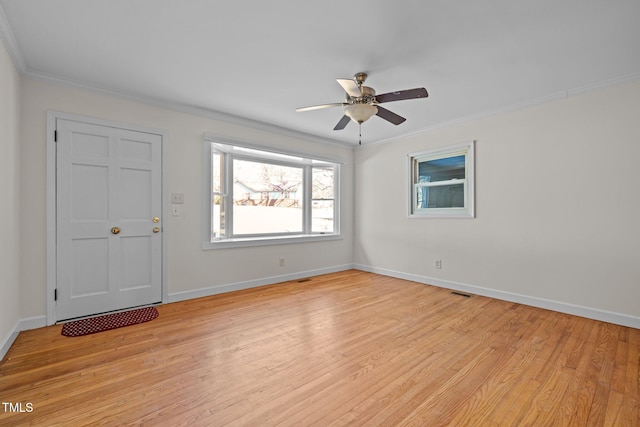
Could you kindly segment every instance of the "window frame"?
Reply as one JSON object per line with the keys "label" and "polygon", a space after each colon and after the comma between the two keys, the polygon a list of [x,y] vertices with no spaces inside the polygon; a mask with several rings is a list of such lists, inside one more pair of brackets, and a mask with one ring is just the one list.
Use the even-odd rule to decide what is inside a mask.
{"label": "window frame", "polygon": [[[475,218],[475,140],[464,143],[446,146],[429,150],[408,154],[408,179],[409,183],[408,204],[408,218]],[[419,183],[417,178],[418,174],[417,167],[422,162],[455,157],[465,155],[465,180],[458,179],[449,181],[439,181],[424,183]],[[430,208],[418,209],[416,197],[418,187],[431,187],[462,184],[464,189],[464,207],[436,208]]]}
{"label": "window frame", "polygon": [[[203,249],[214,249],[308,242],[342,239],[340,223],[340,180],[342,163],[336,160],[282,150],[277,150],[267,147],[205,133],[203,144],[203,196],[202,245]],[[225,206],[232,206],[233,192],[233,171],[231,166],[234,159],[254,161],[285,166],[301,167],[303,171],[303,231],[299,233],[278,233],[232,236],[214,240],[210,237],[212,233],[212,201],[214,196],[213,183],[212,156],[215,151],[224,153],[223,160],[224,165],[221,181],[221,191]],[[333,232],[312,232],[312,175],[313,167],[331,166],[334,171]],[[230,208],[225,214],[225,230],[233,230],[233,215]]]}

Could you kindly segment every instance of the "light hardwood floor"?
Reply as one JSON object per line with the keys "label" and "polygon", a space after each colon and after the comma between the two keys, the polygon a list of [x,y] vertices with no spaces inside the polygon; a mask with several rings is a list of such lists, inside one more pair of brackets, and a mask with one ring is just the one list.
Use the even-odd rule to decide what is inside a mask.
{"label": "light hardwood floor", "polygon": [[466,298],[443,289],[359,271],[348,271],[157,307],[161,315],[151,322],[73,339],[60,335],[61,325],[21,333],[0,366],[0,398],[4,402],[31,402],[33,412],[9,413],[0,408],[0,425],[138,425],[329,426],[333,425],[412,426],[466,425],[481,426],[639,426],[639,405],[640,330],[615,325],[478,296]]}

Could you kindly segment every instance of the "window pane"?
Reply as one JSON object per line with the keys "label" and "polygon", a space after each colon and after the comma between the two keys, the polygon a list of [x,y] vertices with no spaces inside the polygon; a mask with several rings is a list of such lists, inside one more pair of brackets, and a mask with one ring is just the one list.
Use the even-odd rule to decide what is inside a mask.
{"label": "window pane", "polygon": [[417,182],[429,182],[444,181],[454,179],[465,179],[465,155],[458,155],[460,156],[449,157],[425,161],[420,161],[418,165],[418,178]]}
{"label": "window pane", "polygon": [[222,162],[223,156],[219,153],[214,152],[212,155],[212,192],[217,193],[221,193],[222,184]]}
{"label": "window pane", "polygon": [[330,233],[334,232],[334,204],[333,200],[314,200],[312,203],[312,232],[317,233]]}
{"label": "window pane", "polygon": [[435,186],[429,186],[419,185],[415,186],[415,194],[416,208],[418,209],[437,208],[443,208],[464,207],[464,183]]}
{"label": "window pane", "polygon": [[321,199],[328,200],[334,200],[334,172],[333,168],[318,168],[314,167],[312,171],[312,187],[313,191],[312,198],[316,200]]}
{"label": "window pane", "polygon": [[313,167],[312,172],[312,232],[317,233],[332,233],[334,230],[334,168],[327,168]]}
{"label": "window pane", "polygon": [[211,239],[217,239],[224,238],[225,233],[224,210],[224,200],[222,196],[222,175],[223,171],[222,164],[224,158],[222,154],[217,152],[212,152],[212,190],[211,231]]}
{"label": "window pane", "polygon": [[212,222],[211,239],[218,239],[225,237],[224,229],[225,231],[224,203],[224,199],[219,195],[214,195],[212,199]]}
{"label": "window pane", "polygon": [[284,166],[268,163],[234,159],[233,164],[233,235],[290,233],[303,231],[303,189],[302,185],[303,173],[303,168]]}

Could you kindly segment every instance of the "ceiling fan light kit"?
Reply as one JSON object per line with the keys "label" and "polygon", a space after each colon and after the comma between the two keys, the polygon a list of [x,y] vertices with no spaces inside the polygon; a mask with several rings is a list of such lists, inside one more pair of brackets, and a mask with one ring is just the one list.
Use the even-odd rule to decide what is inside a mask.
{"label": "ceiling fan light kit", "polygon": [[346,101],[342,103],[335,103],[296,108],[296,112],[308,111],[323,108],[327,108],[337,106],[343,106],[344,114],[333,130],[342,130],[352,120],[360,125],[366,121],[374,115],[376,115],[386,120],[395,125],[403,123],[406,119],[378,105],[382,103],[401,100],[413,99],[427,97],[428,94],[425,88],[419,88],[387,93],[381,95],[377,95],[374,89],[363,84],[367,77],[366,73],[361,72],[355,74],[353,79],[337,79],[337,81],[346,92]]}
{"label": "ceiling fan light kit", "polygon": [[351,104],[344,106],[344,114],[354,121],[361,124],[366,121],[372,116],[378,113],[378,108],[374,105],[362,103],[357,104]]}

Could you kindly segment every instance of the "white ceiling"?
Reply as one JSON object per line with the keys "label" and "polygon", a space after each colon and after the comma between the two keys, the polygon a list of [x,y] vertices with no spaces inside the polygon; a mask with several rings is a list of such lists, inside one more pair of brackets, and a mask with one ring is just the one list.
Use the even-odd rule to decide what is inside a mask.
{"label": "white ceiling", "polygon": [[295,0],[33,0],[0,0],[0,32],[22,74],[77,84],[149,102],[196,111],[222,113],[286,129],[313,135],[317,138],[353,144],[358,141],[358,126],[352,122],[342,131],[331,130],[343,114],[340,108],[295,113],[295,107],[343,101],[344,93],[334,78],[349,78],[361,70],[370,74],[366,83],[380,93],[425,86],[430,98],[389,103],[384,106],[408,119],[397,127],[375,116],[362,125],[363,143],[392,139],[434,127],[550,99],[617,82],[640,79],[640,1],[636,0],[397,0],[326,0],[314,2]]}

